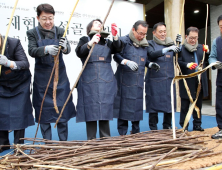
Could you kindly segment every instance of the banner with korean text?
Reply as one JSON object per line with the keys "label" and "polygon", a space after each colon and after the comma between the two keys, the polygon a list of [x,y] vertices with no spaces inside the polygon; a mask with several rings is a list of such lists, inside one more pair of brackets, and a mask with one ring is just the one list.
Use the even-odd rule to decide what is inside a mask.
{"label": "banner with korean text", "polygon": [[[38,25],[38,21],[36,17],[36,8],[39,4],[44,3],[49,3],[54,7],[55,11],[55,25],[61,27],[65,28],[73,8],[76,1],[66,0],[57,1],[53,0],[40,0],[36,1],[24,0],[19,0],[12,22],[12,24],[9,33],[9,37],[12,37],[20,39],[27,56],[30,63],[30,69],[33,76],[34,74],[34,66],[35,60],[28,55],[28,42],[26,34],[26,31],[32,29]],[[86,27],[89,22],[94,19],[98,18],[103,21],[106,14],[111,3],[111,0],[80,0],[75,11],[67,32],[67,37],[70,43],[71,47],[71,53],[67,55],[64,55],[64,59],[66,66],[68,76],[72,88],[76,79],[82,67],[82,64],[80,60],[76,55],[75,50],[77,44],[79,40],[82,36],[86,36]],[[143,20],[143,4],[133,3],[121,0],[116,0],[109,16],[104,27],[105,31],[111,32],[111,23],[116,23],[118,27],[119,33],[118,31],[119,36],[123,36],[128,34],[134,23],[138,20]],[[0,0],[0,9],[1,13],[0,17],[1,25],[0,33],[4,36],[6,32],[8,24],[15,1],[13,0]],[[75,89],[73,96],[75,104],[77,100],[77,94]],[[114,73],[116,70],[116,63],[112,60],[112,65]],[[111,36],[107,37],[111,39]]]}

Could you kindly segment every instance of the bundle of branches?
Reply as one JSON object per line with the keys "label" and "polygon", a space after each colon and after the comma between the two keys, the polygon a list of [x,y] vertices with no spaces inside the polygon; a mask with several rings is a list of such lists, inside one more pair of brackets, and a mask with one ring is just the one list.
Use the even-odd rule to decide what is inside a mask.
{"label": "bundle of branches", "polygon": [[209,135],[187,136],[182,130],[177,130],[177,138],[173,139],[172,134],[172,130],[162,130],[160,131],[151,131],[123,136],[95,139],[88,141],[56,141],[40,139],[24,138],[25,140],[30,141],[36,140],[37,145],[16,145],[12,146],[15,150],[16,153],[12,155],[7,155],[2,158],[0,168],[4,168],[9,169],[13,168],[30,169],[38,168],[51,169],[92,169],[90,170],[103,169],[117,170],[124,169],[163,169],[171,165],[191,160],[197,158],[207,157],[208,156],[221,153],[222,152],[213,152],[213,148],[204,148],[204,140],[198,140],[198,139]]}

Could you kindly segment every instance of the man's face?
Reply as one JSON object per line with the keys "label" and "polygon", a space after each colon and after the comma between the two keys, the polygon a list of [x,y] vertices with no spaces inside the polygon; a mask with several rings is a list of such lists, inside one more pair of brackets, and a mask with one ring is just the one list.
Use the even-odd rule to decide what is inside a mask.
{"label": "man's face", "polygon": [[198,33],[193,31],[190,31],[189,35],[187,36],[186,34],[186,39],[188,43],[188,44],[193,45],[195,45],[197,43],[198,39]]}
{"label": "man's face", "polygon": [[43,28],[47,30],[51,30],[54,25],[54,15],[49,13],[42,12],[39,17],[38,15],[37,18],[40,24]]}
{"label": "man's face", "polygon": [[221,34],[222,34],[222,20],[219,21],[219,26]]}
{"label": "man's face", "polygon": [[139,41],[142,41],[144,38],[144,36],[145,38],[148,30],[148,28],[146,27],[141,26],[143,25],[139,25],[137,30],[134,29],[136,28],[132,28],[133,33],[135,38]]}
{"label": "man's face", "polygon": [[98,31],[99,32],[101,28],[102,24],[98,21],[94,21],[92,26],[91,30],[96,31]]}
{"label": "man's face", "polygon": [[160,40],[164,41],[166,38],[167,33],[166,28],[164,25],[160,25],[162,26],[158,26],[156,29],[156,30],[153,31],[153,35],[159,39]]}

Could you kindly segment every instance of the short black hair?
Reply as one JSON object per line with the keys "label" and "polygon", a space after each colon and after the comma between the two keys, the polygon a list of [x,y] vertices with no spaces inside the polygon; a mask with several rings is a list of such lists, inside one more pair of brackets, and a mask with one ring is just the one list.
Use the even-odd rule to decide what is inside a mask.
{"label": "short black hair", "polygon": [[49,13],[55,15],[55,12],[53,6],[50,5],[50,4],[44,3],[46,4],[40,4],[37,8],[36,10],[38,18],[40,16],[42,12]]}
{"label": "short black hair", "polygon": [[148,28],[148,26],[147,22],[142,20],[138,20],[138,21],[134,23],[133,28],[137,31],[139,25],[143,25],[141,26]]}
{"label": "short black hair", "polygon": [[155,32],[158,26],[162,26],[162,25],[166,27],[166,24],[163,22],[160,22],[156,23],[153,27],[153,29]]}
{"label": "short black hair", "polygon": [[93,25],[94,20],[95,21],[99,21],[102,25],[102,21],[99,19],[95,19],[91,21],[87,26],[87,31],[86,29],[87,34],[87,36],[90,32]]}
{"label": "short black hair", "polygon": [[222,15],[220,15],[217,20],[218,26],[219,24],[219,23],[222,19]]}
{"label": "short black hair", "polygon": [[188,28],[187,27],[186,33],[187,37],[191,31],[194,32],[195,32],[199,33],[199,29],[196,27],[192,27],[192,26]]}

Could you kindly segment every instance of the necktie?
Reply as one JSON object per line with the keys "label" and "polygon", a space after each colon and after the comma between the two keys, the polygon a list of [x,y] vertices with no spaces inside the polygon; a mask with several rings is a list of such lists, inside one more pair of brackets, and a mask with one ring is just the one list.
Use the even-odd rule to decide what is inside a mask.
{"label": "necktie", "polygon": [[[198,66],[198,61],[196,51],[194,53],[195,60],[195,64],[196,62]],[[195,69],[195,72],[199,71]]]}

